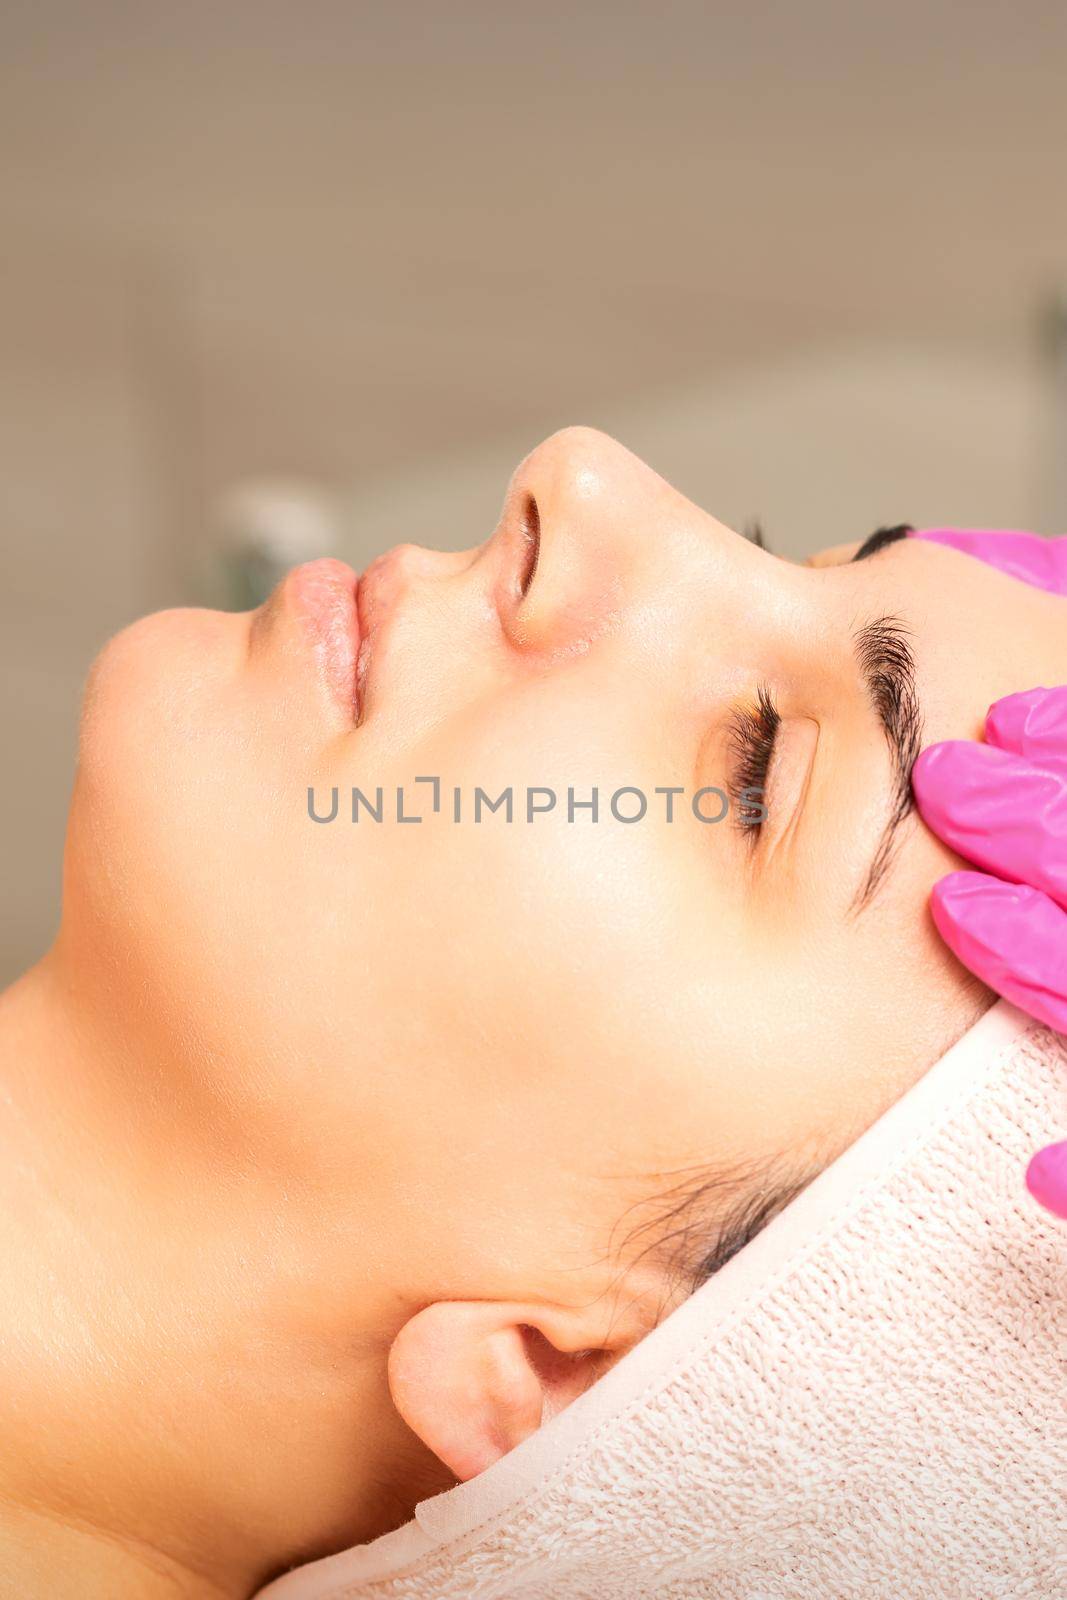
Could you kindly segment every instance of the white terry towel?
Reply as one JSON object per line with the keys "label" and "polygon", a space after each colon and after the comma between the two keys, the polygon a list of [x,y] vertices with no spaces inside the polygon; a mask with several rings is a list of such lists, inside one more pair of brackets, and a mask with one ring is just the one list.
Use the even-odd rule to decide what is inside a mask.
{"label": "white terry towel", "polygon": [[1065,1600],[1067,1591],[1067,1226],[1042,1211],[1023,1189],[1024,1166],[1035,1148],[1063,1134],[1067,1111],[1067,1044],[1001,1001],[856,1143],[741,1252],[575,1403],[478,1478],[420,1504],[413,1523],[372,1543],[300,1568],[261,1590],[262,1600],[821,1600]]}

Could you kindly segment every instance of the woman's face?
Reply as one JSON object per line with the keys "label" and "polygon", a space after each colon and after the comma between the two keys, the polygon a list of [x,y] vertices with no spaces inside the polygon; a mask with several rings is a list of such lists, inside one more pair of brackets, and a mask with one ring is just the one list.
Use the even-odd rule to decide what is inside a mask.
{"label": "woman's face", "polygon": [[[517,469],[492,538],[455,555],[402,546],[374,562],[358,584],[358,672],[351,623],[352,576],[336,562],[296,569],[257,613],[176,610],[140,621],[108,645],[90,677],[67,855],[63,926],[58,947],[132,1057],[170,1074],[205,1143],[241,1141],[259,1165],[295,1174],[341,1231],[370,1228],[426,1294],[503,1296],[577,1284],[688,1170],[807,1170],[831,1159],[926,1067],[971,1020],[982,999],[939,942],[924,908],[931,883],[955,862],[912,813],[886,838],[922,714],[922,741],[979,734],[991,699],[1028,684],[1054,636],[1052,601],[947,549],[906,539],[858,563],[800,567],[775,558],[715,521],[606,436],[578,428],[549,438]],[[694,816],[693,794],[763,786],[763,824],[734,797],[719,823]],[[915,708],[887,655],[898,641],[886,618],[902,629],[915,657]],[[617,821],[610,800],[622,788],[647,798],[642,821]],[[512,821],[502,807],[474,821],[475,792],[513,795]],[[528,790],[553,792],[555,807],[527,816]],[[351,821],[353,786],[382,810]],[[722,812],[720,796],[698,800],[705,818]],[[628,791],[617,810],[633,817],[641,799]]]}

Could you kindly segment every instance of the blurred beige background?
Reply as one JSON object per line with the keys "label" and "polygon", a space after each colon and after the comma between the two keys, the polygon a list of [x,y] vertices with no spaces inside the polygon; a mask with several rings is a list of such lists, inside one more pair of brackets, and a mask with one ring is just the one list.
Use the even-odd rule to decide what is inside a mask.
{"label": "blurred beige background", "polygon": [[294,550],[331,543],[356,563],[399,537],[448,546],[475,542],[491,530],[508,471],[542,434],[573,420],[609,428],[728,523],[763,517],[776,550],[796,555],[897,520],[1067,527],[1066,410],[1039,326],[1041,307],[1067,278],[1067,9],[1051,1],[1008,8],[934,3],[615,7],[306,3],[8,3],[0,12],[0,723],[3,896],[0,977],[13,974],[51,938],[80,682],[98,642],[142,610],[222,593],[220,531],[248,512],[271,520],[271,482],[289,484],[281,532]]}

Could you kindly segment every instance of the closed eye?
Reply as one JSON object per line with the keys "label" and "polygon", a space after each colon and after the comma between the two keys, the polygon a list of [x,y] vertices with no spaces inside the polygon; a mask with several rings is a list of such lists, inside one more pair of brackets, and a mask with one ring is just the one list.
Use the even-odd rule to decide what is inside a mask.
{"label": "closed eye", "polygon": [[758,687],[754,704],[734,709],[728,728],[728,745],[730,764],[727,788],[734,807],[734,820],[743,829],[752,845],[758,839],[766,814],[763,798],[781,719],[769,687],[762,684]]}

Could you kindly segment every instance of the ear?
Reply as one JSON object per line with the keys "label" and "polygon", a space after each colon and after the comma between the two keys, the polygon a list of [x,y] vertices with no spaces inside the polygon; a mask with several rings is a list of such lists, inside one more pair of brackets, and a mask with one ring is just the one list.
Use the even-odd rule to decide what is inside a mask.
{"label": "ear", "polygon": [[389,1353],[388,1376],[393,1402],[404,1421],[458,1478],[465,1481],[486,1469],[578,1396],[650,1327],[632,1308],[629,1316],[606,1317],[603,1304],[568,1309],[501,1302],[436,1302],[413,1316],[398,1333]]}

